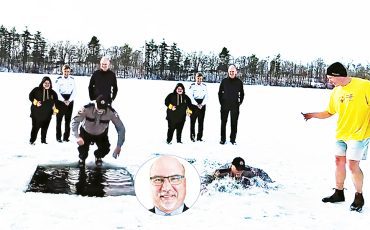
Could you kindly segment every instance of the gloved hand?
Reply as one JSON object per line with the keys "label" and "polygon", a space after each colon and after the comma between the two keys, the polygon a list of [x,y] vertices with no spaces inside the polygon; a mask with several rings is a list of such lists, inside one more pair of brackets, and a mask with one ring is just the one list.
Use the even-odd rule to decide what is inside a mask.
{"label": "gloved hand", "polygon": [[42,101],[37,101],[35,98],[33,101],[33,105],[38,106],[36,107],[40,107],[42,105],[41,102]]}
{"label": "gloved hand", "polygon": [[112,156],[116,159],[118,159],[116,158],[120,155],[121,149],[121,147],[117,146],[113,152]]}
{"label": "gloved hand", "polygon": [[189,116],[191,116],[192,112],[192,110],[191,110],[188,108],[187,107],[186,114]]}
{"label": "gloved hand", "polygon": [[55,115],[59,113],[59,111],[54,105],[53,110],[53,115]]}
{"label": "gloved hand", "polygon": [[171,104],[169,104],[168,108],[173,111],[176,110],[176,106],[175,106]]}

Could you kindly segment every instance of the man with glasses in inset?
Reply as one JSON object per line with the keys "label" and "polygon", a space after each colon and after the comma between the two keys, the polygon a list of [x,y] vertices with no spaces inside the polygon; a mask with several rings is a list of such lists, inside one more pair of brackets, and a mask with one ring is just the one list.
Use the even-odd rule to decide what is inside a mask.
{"label": "man with glasses in inset", "polygon": [[186,195],[186,184],[185,169],[183,165],[174,157],[170,156],[162,156],[155,160],[150,169],[150,179],[153,203],[154,207],[148,210],[156,214],[166,216],[170,216],[177,215],[189,209],[184,202]]}

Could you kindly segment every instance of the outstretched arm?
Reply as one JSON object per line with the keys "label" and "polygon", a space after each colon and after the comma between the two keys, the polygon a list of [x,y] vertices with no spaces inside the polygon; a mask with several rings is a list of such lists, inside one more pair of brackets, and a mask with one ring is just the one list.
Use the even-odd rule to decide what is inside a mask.
{"label": "outstretched arm", "polygon": [[325,119],[330,117],[334,114],[331,114],[327,111],[321,111],[323,112],[319,112],[305,113],[301,113],[306,121],[312,118]]}

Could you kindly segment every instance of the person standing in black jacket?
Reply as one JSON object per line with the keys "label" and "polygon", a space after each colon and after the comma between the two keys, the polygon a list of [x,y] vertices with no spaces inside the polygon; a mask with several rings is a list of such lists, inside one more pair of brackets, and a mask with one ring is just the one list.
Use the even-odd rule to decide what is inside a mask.
{"label": "person standing in black jacket", "polygon": [[103,97],[107,99],[108,104],[111,105],[113,100],[115,99],[118,91],[117,83],[117,79],[115,73],[109,69],[110,64],[110,60],[106,57],[102,57],[100,63],[100,69],[95,71],[92,76],[88,87],[89,91],[89,96],[91,101],[96,100],[96,99],[99,95],[103,95]]}
{"label": "person standing in black jacket", "polygon": [[175,88],[173,92],[168,95],[165,99],[165,104],[167,107],[167,114],[166,118],[168,121],[167,144],[171,144],[171,143],[175,129],[176,131],[177,143],[182,143],[181,138],[183,127],[185,123],[187,114],[190,115],[192,111],[188,108],[191,106],[191,100],[185,93],[185,88],[182,83],[178,83]]}
{"label": "person standing in black jacket", "polygon": [[226,126],[228,118],[229,112],[231,117],[231,125],[230,142],[234,145],[236,144],[236,140],[237,128],[239,113],[239,108],[243,101],[244,97],[244,93],[243,84],[241,80],[236,77],[237,73],[236,67],[234,65],[230,65],[228,69],[228,77],[222,80],[220,85],[218,94],[219,100],[221,107],[221,139],[220,144],[226,144]]}
{"label": "person standing in black jacket", "polygon": [[29,100],[32,102],[31,107],[31,114],[30,116],[32,120],[32,127],[31,131],[30,144],[34,145],[36,140],[39,129],[41,128],[41,143],[47,144],[46,139],[47,131],[54,111],[55,113],[59,112],[55,108],[55,103],[58,97],[56,93],[52,88],[52,83],[50,77],[44,77],[38,87],[35,87],[29,94]]}

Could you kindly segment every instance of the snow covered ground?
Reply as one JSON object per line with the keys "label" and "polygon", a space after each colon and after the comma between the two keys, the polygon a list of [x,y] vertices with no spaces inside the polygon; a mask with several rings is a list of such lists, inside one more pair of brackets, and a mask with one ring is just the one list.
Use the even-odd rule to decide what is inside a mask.
{"label": "snow covered ground", "polygon": [[[164,99],[174,88],[177,82],[128,79],[118,79],[118,97],[113,103],[126,127],[126,140],[119,158],[115,160],[110,154],[102,160],[108,163],[126,167],[134,176],[143,164],[158,154],[170,154],[195,161],[193,165],[200,175],[213,172],[216,166],[228,163],[236,156],[242,156],[250,166],[261,168],[266,171],[279,188],[268,190],[261,188],[254,188],[220,193],[210,188],[200,196],[188,211],[178,216],[168,217],[158,216],[147,211],[135,196],[102,197],[102,198],[40,193],[24,193],[38,164],[65,163],[75,162],[78,158],[77,146],[72,137],[69,143],[58,143],[55,139],[55,116],[51,122],[47,138],[48,145],[40,145],[40,132],[35,147],[28,144],[31,127],[29,93],[31,89],[39,84],[43,75],[4,73],[0,73],[1,129],[0,162],[0,229],[7,229],[207,229],[243,228],[262,229],[358,229],[362,229],[370,223],[369,204],[368,206],[370,182],[367,178],[370,174],[368,161],[362,161],[361,166],[365,175],[364,188],[365,205],[362,213],[350,212],[349,208],[355,192],[349,175],[346,181],[346,201],[339,204],[325,204],[321,202],[322,197],[332,194],[334,185],[334,159],[331,149],[334,142],[336,117],[324,120],[312,120],[305,122],[300,113],[325,109],[330,91],[326,90],[256,86],[245,86],[245,101],[241,107],[236,147],[230,144],[223,146],[219,144],[220,119],[217,93],[219,84],[208,84],[209,98],[205,121],[204,143],[191,143],[189,136],[190,121],[188,117],[183,133],[183,144],[166,145],[165,141],[167,126]],[[87,88],[90,77],[75,77],[78,90],[74,113],[82,106],[89,101]],[[109,130],[111,143],[115,144],[116,140],[115,128]],[[88,161],[94,161],[91,148]],[[185,86],[189,88],[190,82],[184,82]],[[228,122],[227,136],[230,131]],[[57,76],[50,76],[54,81]]]}

